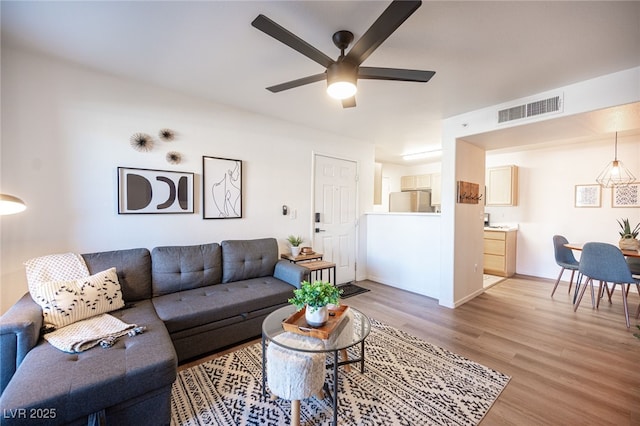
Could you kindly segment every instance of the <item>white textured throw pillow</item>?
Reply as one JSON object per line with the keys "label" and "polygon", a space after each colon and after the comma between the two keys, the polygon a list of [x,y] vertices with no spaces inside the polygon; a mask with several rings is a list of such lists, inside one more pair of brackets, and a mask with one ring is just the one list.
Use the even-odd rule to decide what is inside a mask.
{"label": "white textured throw pillow", "polygon": [[41,282],[58,281],[67,281],[89,276],[90,274],[84,260],[81,255],[73,253],[64,253],[62,254],[56,254],[48,255],[28,260],[24,263],[30,292],[39,286]]}
{"label": "white textured throw pillow", "polygon": [[51,326],[59,328],[83,319],[122,308],[124,304],[121,289],[116,272],[116,268],[109,269],[87,277],[69,281],[53,281],[40,283],[36,288],[31,289],[31,296],[43,309],[44,322],[46,326]]}

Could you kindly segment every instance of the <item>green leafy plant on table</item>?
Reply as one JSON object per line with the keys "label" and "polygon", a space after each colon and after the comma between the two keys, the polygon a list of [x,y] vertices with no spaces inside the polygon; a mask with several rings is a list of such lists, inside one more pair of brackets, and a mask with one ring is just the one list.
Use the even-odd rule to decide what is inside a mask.
{"label": "green leafy plant on table", "polygon": [[342,290],[330,283],[325,281],[315,281],[311,283],[307,281],[303,281],[300,288],[293,291],[294,297],[287,300],[290,304],[295,305],[298,310],[300,310],[307,305],[315,309],[331,304],[338,305],[340,296],[342,294]]}
{"label": "green leafy plant on table", "polygon": [[291,246],[296,247],[298,247],[303,242],[303,238],[301,236],[289,235],[287,238],[287,240]]}

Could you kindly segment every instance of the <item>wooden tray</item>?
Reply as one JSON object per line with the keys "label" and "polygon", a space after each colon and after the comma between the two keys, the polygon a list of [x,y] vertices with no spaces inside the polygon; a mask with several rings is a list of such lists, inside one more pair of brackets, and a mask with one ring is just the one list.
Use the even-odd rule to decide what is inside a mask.
{"label": "wooden tray", "polygon": [[305,315],[306,307],[294,313],[282,323],[283,327],[286,331],[292,332],[298,334],[324,339],[328,339],[333,331],[335,330],[346,316],[345,315],[349,307],[346,305],[341,305],[329,310],[329,318],[326,324],[321,327],[313,327],[309,326],[305,319]]}

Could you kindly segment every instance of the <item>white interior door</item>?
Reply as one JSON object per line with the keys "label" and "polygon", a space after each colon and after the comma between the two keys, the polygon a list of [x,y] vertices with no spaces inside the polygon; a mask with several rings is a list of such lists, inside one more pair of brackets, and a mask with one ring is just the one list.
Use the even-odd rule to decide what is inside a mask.
{"label": "white interior door", "polygon": [[340,284],[356,280],[356,250],[357,166],[356,162],[321,155],[314,155],[314,249],[324,254],[323,259],[336,264],[336,283]]}

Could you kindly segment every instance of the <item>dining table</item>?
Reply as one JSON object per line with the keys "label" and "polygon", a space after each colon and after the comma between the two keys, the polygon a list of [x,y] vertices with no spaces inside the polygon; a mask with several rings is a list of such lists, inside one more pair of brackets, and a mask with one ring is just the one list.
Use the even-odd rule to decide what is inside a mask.
{"label": "dining table", "polygon": [[[621,250],[622,254],[626,257],[633,257],[640,258],[640,251],[634,250]],[[564,246],[573,250],[582,251],[584,244],[582,243],[565,243]]]}

